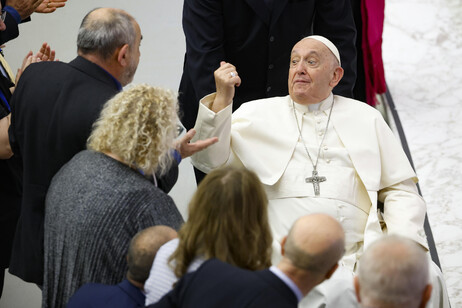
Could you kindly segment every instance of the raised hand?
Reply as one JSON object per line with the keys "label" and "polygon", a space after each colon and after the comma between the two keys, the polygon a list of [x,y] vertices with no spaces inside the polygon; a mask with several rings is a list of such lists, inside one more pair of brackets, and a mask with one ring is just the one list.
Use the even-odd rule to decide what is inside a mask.
{"label": "raised hand", "polygon": [[220,66],[214,73],[215,82],[217,91],[215,99],[211,107],[211,111],[217,112],[223,109],[232,103],[233,98],[235,93],[235,86],[239,86],[241,84],[241,80],[234,65],[223,61],[220,64]]}
{"label": "raised hand", "polygon": [[198,140],[192,143],[190,142],[196,133],[195,128],[189,130],[186,134],[177,141],[175,147],[180,154],[183,159],[192,155],[204,149],[218,141],[217,137],[210,138],[203,140]]}
{"label": "raised hand", "polygon": [[6,0],[6,5],[13,7],[19,14],[22,20],[25,19],[31,15],[44,0]]}
{"label": "raised hand", "polygon": [[54,12],[57,8],[60,8],[65,6],[67,0],[44,0],[35,10],[35,12],[40,13],[50,13]]}

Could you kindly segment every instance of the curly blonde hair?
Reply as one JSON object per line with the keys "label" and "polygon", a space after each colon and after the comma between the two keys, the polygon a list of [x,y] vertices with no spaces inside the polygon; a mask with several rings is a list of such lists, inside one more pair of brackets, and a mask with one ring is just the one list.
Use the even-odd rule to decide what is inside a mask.
{"label": "curly blonde hair", "polygon": [[272,236],[268,221],[267,205],[268,201],[263,186],[255,173],[244,168],[225,167],[216,169],[209,173],[199,185],[189,205],[189,217],[178,233],[179,245],[169,259],[170,264],[174,267],[174,272],[177,277],[183,276],[191,262],[198,256],[206,259],[215,258],[233,265],[250,270],[260,270],[271,266]]}
{"label": "curly blonde hair", "polygon": [[87,148],[95,151],[115,154],[125,163],[131,167],[135,167],[148,175],[156,173],[165,174],[173,160],[171,153],[173,141],[176,136],[178,117],[178,107],[176,95],[171,91],[145,84],[139,84],[119,93],[105,104],[98,120],[94,123],[92,132],[87,141]]}

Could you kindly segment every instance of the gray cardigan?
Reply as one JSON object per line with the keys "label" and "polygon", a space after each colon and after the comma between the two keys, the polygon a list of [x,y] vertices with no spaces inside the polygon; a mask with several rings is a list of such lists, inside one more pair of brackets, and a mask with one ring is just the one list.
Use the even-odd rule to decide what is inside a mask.
{"label": "gray cardigan", "polygon": [[138,231],[153,225],[166,225],[178,229],[183,221],[172,199],[135,170],[101,153],[86,150],[79,153],[54,176],[47,194],[46,203],[44,233],[45,269],[43,291],[43,307],[64,307],[72,294],[82,285],[89,282],[108,284],[116,284],[123,280],[127,270],[126,257],[129,241]]}

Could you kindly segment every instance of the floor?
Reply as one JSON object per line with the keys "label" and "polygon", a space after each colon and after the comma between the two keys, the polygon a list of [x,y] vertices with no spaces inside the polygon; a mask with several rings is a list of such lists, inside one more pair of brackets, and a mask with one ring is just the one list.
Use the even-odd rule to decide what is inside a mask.
{"label": "floor", "polygon": [[461,85],[462,55],[462,4],[459,0],[387,0],[386,5],[386,20],[383,37],[383,56],[387,82],[403,126],[419,179],[422,193],[427,203],[428,216],[448,289],[452,307],[462,307],[462,209],[456,206],[462,199],[462,123],[459,119],[462,115],[462,89]]}
{"label": "floor", "polygon": [[[383,55],[387,82],[403,126],[420,183],[422,193],[427,202],[428,216],[448,289],[452,307],[462,307],[462,208],[456,206],[462,199],[462,123],[462,76],[462,18],[462,3],[458,0],[387,0],[385,27],[383,38]],[[122,0],[98,0],[98,6],[113,6],[125,8],[138,19],[143,30],[142,59],[134,82],[147,82],[176,89],[181,71],[184,44],[181,29],[181,1],[160,1],[138,0],[142,4],[155,6],[147,15],[142,8],[127,8]],[[73,35],[84,13],[95,6],[93,0],[82,0],[78,3],[70,1],[64,11],[45,16],[33,17],[34,28],[23,26],[20,38],[11,44],[13,48],[36,49],[29,44],[41,42],[34,31],[47,32],[59,38],[58,47],[75,46],[75,35],[63,36],[63,28],[50,26],[54,24],[69,24]],[[36,286],[25,283],[11,275],[7,275],[4,293],[0,301],[0,308],[40,307],[40,291]],[[192,170],[187,160],[181,166],[181,177],[172,195],[184,214],[187,202],[194,189]],[[60,54],[63,61],[71,60],[76,53],[74,49]],[[11,63],[20,63],[21,57],[13,54]],[[153,27],[153,19],[165,27]],[[161,59],[153,65],[149,59]],[[156,70],[164,73],[153,74]]]}

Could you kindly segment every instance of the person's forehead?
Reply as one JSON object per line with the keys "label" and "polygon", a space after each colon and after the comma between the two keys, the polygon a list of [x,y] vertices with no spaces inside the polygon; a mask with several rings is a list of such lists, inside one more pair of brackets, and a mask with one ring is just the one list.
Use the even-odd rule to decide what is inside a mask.
{"label": "person's forehead", "polygon": [[327,52],[328,48],[322,43],[316,40],[307,38],[300,41],[296,44],[295,45],[292,50],[292,54],[312,54],[314,53],[319,55],[324,53]]}

